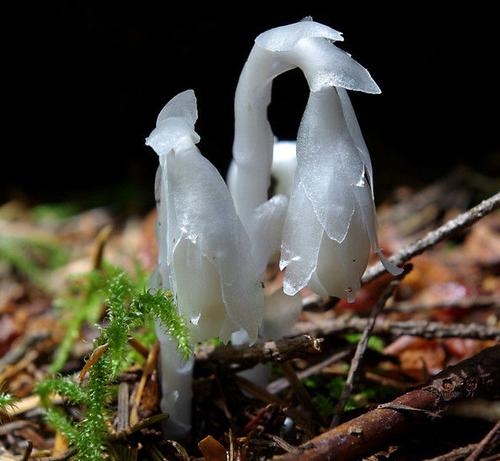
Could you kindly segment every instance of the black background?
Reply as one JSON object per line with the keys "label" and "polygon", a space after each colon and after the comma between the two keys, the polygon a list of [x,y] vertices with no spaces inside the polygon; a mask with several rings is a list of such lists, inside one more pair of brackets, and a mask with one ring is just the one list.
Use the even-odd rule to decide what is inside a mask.
{"label": "black background", "polygon": [[[228,9],[214,3],[205,3],[203,9],[188,1],[174,9],[169,2],[138,2],[134,3],[54,1],[25,4],[7,47],[13,62],[6,67],[12,81],[4,87],[14,104],[3,112],[10,118],[5,138],[15,141],[11,147],[3,146],[0,196],[2,200],[22,195],[36,201],[76,199],[100,190],[103,203],[113,200],[111,191],[119,190],[152,205],[152,185],[158,157],[143,142],[153,127],[158,111],[174,94],[192,87],[197,93],[199,112],[197,130],[202,139],[200,149],[224,175],[230,158],[233,128],[233,98],[238,76],[256,35],[269,28],[299,20],[306,14],[344,33],[345,40],[340,46],[368,69],[383,91],[382,95],[351,95],[375,166],[375,185],[382,195],[400,183],[422,184],[442,175],[462,162],[490,174],[498,174],[500,80],[497,65],[500,53],[498,14],[475,3],[438,12],[422,3],[404,3],[404,9],[354,3],[342,6],[333,2],[287,7],[271,2],[264,4],[241,2]],[[307,87],[301,75],[294,71],[276,80],[270,116],[276,136],[294,139],[307,96]]]}

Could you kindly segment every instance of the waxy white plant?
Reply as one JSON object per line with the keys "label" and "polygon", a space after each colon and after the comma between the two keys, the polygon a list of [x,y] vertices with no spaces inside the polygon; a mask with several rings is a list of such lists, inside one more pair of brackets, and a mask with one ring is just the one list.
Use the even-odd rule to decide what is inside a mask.
{"label": "waxy white plant", "polygon": [[[196,145],[200,138],[193,129],[197,118],[196,100],[192,89],[175,96],[158,115],[156,127],[145,142],[158,153],[160,165],[157,175],[156,194],[158,210],[158,224],[157,235],[159,250],[158,268],[154,284],[173,291],[180,314],[190,322],[191,337],[194,342],[204,341],[217,336],[226,341],[237,331],[243,330],[251,342],[256,340],[262,317],[263,296],[261,283],[252,257],[250,241],[237,215],[226,185],[214,166],[202,156]],[[172,433],[178,435],[188,430],[190,425],[192,358],[186,361],[181,357],[168,336],[158,327],[161,344],[162,409],[170,415],[168,423]]]}
{"label": "waxy white plant", "polygon": [[297,147],[297,167],[282,236],[280,269],[285,269],[284,293],[293,295],[306,286],[322,296],[346,297],[351,302],[360,284],[360,278],[366,267],[371,246],[392,273],[399,273],[400,269],[390,264],[383,256],[377,242],[371,161],[349,98],[346,89],[378,94],[380,90],[366,69],[332,43],[343,39],[339,32],[306,18],[298,23],[272,29],[258,36],[240,77],[235,98],[235,137],[233,149],[234,162],[230,187],[238,212],[247,228],[251,227],[253,210],[267,199],[273,158],[273,134],[267,118],[273,79],[284,72],[297,67],[303,72],[310,89],[310,97],[299,129]]}
{"label": "waxy white plant", "polygon": [[[160,166],[157,174],[158,230],[159,262],[152,286],[173,290],[180,314],[189,320],[193,341],[203,341],[216,336],[239,344],[283,336],[293,325],[301,309],[298,291],[307,286],[322,296],[346,297],[352,302],[367,264],[370,247],[393,274],[401,272],[383,257],[377,240],[372,171],[370,157],[346,90],[380,93],[379,88],[366,70],[332,42],[343,40],[339,32],[307,18],[301,22],[273,29],[258,36],[241,74],[235,97],[235,136],[233,150],[234,159],[228,178],[231,195],[217,171],[201,154],[196,146],[200,138],[193,129],[197,118],[196,100],[191,89],[174,97],[159,114],[156,127],[146,141],[159,154]],[[169,414],[168,429],[171,436],[183,435],[190,429],[191,383],[193,359],[180,356],[174,343],[158,325],[161,347],[162,409]],[[298,67],[303,72],[310,89],[309,99],[299,128],[297,143],[276,143],[267,116],[273,80],[282,73]],[[283,289],[269,295],[264,302],[261,281],[268,262],[277,253],[281,253],[280,268],[286,270]],[[272,170],[277,178],[277,195],[267,200]],[[255,380],[267,378],[265,366],[249,371]]]}

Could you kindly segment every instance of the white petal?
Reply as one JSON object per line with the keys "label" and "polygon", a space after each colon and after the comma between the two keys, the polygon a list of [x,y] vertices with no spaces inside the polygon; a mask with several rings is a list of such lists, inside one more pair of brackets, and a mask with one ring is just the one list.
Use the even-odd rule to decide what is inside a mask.
{"label": "white petal", "polygon": [[156,152],[160,156],[168,154],[172,149],[176,149],[198,143],[200,139],[194,130],[194,126],[197,116],[196,99],[193,90],[188,90],[179,94],[170,100],[164,107],[158,116],[156,128],[154,129],[146,140],[146,145],[151,146]]}
{"label": "white petal", "polygon": [[158,126],[169,118],[181,118],[186,120],[193,128],[198,117],[196,96],[193,90],[189,89],[176,95],[166,104],[160,112],[157,118],[157,126]]}
{"label": "white petal", "polygon": [[385,258],[379,245],[376,230],[377,225],[376,218],[375,206],[369,185],[366,181],[361,181],[352,189],[354,190],[356,199],[359,205],[363,222],[368,234],[372,249],[379,257],[386,270],[394,275],[398,275],[402,273],[402,269],[398,267]]}
{"label": "white petal", "polygon": [[305,75],[309,84],[311,91],[318,91],[326,87],[338,87],[370,93],[381,93],[380,89],[372,78],[367,70],[353,59],[350,55],[337,47],[329,41],[322,38],[305,38],[297,42],[296,46],[290,51],[289,61],[293,61],[297,67],[301,68]]}
{"label": "white petal", "polygon": [[339,87],[337,90],[348,129],[354,143],[358,149],[368,177],[373,196],[374,185],[373,182],[373,170],[370,155],[362,133],[350,99],[346,90]]}
{"label": "white petal", "polygon": [[334,41],[344,41],[341,33],[325,25],[309,20],[299,22],[274,28],[262,33],[256,38],[255,43],[260,47],[273,52],[280,52],[287,51],[293,48],[299,40],[308,37],[322,37]]}
{"label": "white petal", "polygon": [[[177,225],[184,237],[197,244],[200,252],[215,268],[220,277],[222,296],[229,319],[240,328],[245,328],[251,339],[255,339],[261,321],[263,300],[261,284],[252,259],[249,238],[235,212],[234,206],[225,183],[213,165],[200,154],[197,148],[193,147],[179,152],[175,156],[173,169],[171,193],[175,203]],[[193,282],[191,288],[195,288]]]}
{"label": "white petal", "polygon": [[357,183],[363,174],[364,168],[359,152],[354,144],[347,128],[339,98],[335,88],[327,88],[318,92],[311,92],[308,102],[299,130],[297,144],[297,174],[307,196],[310,200],[318,220],[330,239],[342,242],[346,236],[356,204],[352,186]]}
{"label": "white petal", "polygon": [[284,284],[284,290],[285,294],[292,296],[307,285],[316,267],[323,229],[316,216],[311,203],[306,195],[302,184],[298,183],[294,188],[290,200],[289,207],[283,231],[282,249],[280,265],[281,270],[286,268]]}
{"label": "white petal", "polygon": [[358,208],[357,208],[351,220],[348,232],[344,240],[340,243],[330,239],[326,234],[323,235],[316,270],[316,274],[322,287],[327,291],[329,295],[341,298],[347,297],[351,302],[360,286],[360,278],[367,265],[370,248],[370,244],[366,230],[362,221],[361,214]]}
{"label": "white petal", "polygon": [[196,342],[219,336],[226,318],[225,306],[222,298],[221,281],[216,269],[201,252],[198,243],[194,243],[187,238],[182,238],[175,248],[172,269],[175,282],[174,291],[177,297],[176,299],[179,312],[189,322],[192,339]]}

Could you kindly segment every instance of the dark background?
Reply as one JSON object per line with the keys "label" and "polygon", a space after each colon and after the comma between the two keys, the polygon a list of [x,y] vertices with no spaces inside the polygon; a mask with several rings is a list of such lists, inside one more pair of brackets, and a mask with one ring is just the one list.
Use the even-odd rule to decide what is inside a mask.
{"label": "dark background", "polygon": [[[5,88],[14,101],[13,108],[4,109],[10,120],[5,138],[15,141],[2,155],[0,200],[22,196],[36,202],[80,199],[95,194],[104,205],[118,196],[147,208],[152,202],[152,185],[158,157],[144,145],[144,139],[154,127],[157,112],[174,94],[192,87],[197,93],[199,112],[197,130],[202,139],[200,149],[224,175],[230,158],[233,128],[232,104],[238,76],[257,34],[269,28],[296,21],[307,15],[344,33],[345,40],[340,46],[368,69],[383,91],[382,95],[351,95],[375,166],[375,183],[381,197],[399,184],[421,185],[464,163],[488,174],[498,174],[500,145],[499,130],[500,77],[497,67],[500,49],[498,14],[475,3],[440,13],[422,3],[405,3],[405,10],[354,3],[342,7],[332,2],[278,10],[277,4],[238,3],[233,11],[211,3],[202,11],[192,2],[174,10],[168,2],[130,4],[107,2],[52,1],[24,5],[15,37],[7,43],[12,59],[12,83]],[[276,80],[270,116],[276,136],[294,139],[307,96],[307,86],[296,70]]]}

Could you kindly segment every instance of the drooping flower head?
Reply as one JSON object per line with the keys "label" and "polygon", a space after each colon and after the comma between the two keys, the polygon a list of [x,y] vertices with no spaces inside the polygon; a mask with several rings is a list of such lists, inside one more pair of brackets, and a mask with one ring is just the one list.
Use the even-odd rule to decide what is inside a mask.
{"label": "drooping flower head", "polygon": [[[173,290],[180,314],[190,322],[190,330],[193,341],[202,341],[218,336],[226,342],[236,331],[244,331],[250,341],[255,341],[262,321],[263,297],[261,284],[251,254],[250,240],[237,215],[226,185],[213,165],[202,156],[196,145],[200,138],[193,129],[197,118],[196,100],[193,90],[188,90],[174,97],[159,114],[156,127],[145,142],[158,153],[160,164],[156,179],[155,192],[158,210],[157,236],[159,251],[158,269],[152,280],[152,287]],[[193,357],[186,360],[176,349],[176,344],[158,324],[157,331],[161,346],[160,352],[162,395],[161,409],[170,415],[166,429],[170,437],[185,436],[190,429],[191,412]]]}
{"label": "drooping flower head", "polygon": [[298,23],[272,29],[258,36],[240,77],[235,99],[235,139],[233,148],[235,177],[231,191],[239,214],[246,225],[252,221],[252,211],[267,199],[272,160],[273,138],[266,112],[270,99],[272,80],[281,73],[297,67],[303,72],[310,89],[310,96],[299,130],[297,146],[297,170],[284,224],[280,268],[286,270],[284,289],[286,294],[293,295],[306,286],[323,295],[353,298],[367,264],[370,245],[391,272],[396,273],[400,270],[387,262],[381,253],[377,240],[373,194],[373,177],[370,157],[346,90],[353,90],[374,93],[381,92],[368,72],[349,55],[335,46],[334,41],[342,40],[340,33],[307,18]]}
{"label": "drooping flower head", "polygon": [[200,140],[193,127],[197,117],[195,93],[189,90],[178,95],[169,102],[160,113],[156,127],[146,141],[159,154],[160,162],[157,190],[159,201],[159,266],[163,284],[169,284],[176,296],[179,312],[191,321],[194,340],[201,341],[217,336],[224,340],[228,339],[233,331],[244,328],[251,339],[255,341],[261,320],[262,298],[262,288],[251,254],[250,241],[237,215],[226,185],[214,166],[202,156],[195,144]]}

